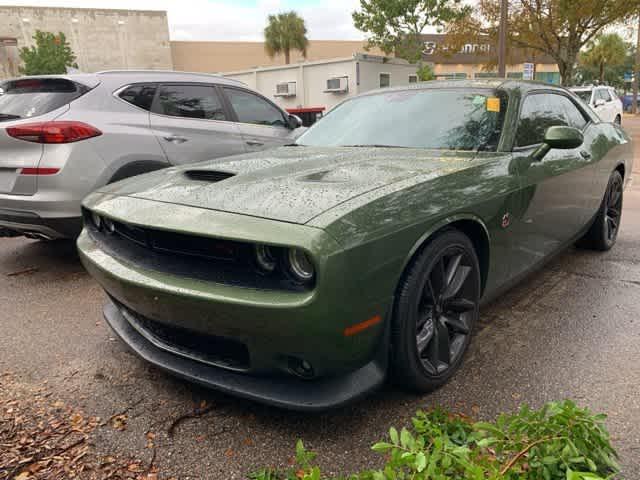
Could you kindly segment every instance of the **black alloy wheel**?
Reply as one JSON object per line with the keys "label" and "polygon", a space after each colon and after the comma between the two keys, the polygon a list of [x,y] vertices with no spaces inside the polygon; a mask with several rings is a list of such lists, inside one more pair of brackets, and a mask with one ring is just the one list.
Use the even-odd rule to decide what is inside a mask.
{"label": "black alloy wheel", "polygon": [[588,248],[601,251],[606,251],[612,248],[616,242],[621,223],[624,191],[624,183],[623,178],[620,172],[615,170],[611,175],[603,198],[600,207],[590,228],[584,236],[576,243],[580,247]]}
{"label": "black alloy wheel", "polygon": [[478,316],[478,306],[480,294],[480,276],[477,256],[469,239],[459,231],[447,230],[435,238],[414,261],[400,289],[394,316],[394,332],[393,359],[395,376],[406,386],[421,391],[429,391],[445,383],[458,367],[469,344],[472,330]]}
{"label": "black alloy wheel", "polygon": [[622,178],[619,174],[612,176],[605,198],[605,213],[606,235],[608,242],[615,242],[619,230],[622,211],[623,187],[623,182]]}

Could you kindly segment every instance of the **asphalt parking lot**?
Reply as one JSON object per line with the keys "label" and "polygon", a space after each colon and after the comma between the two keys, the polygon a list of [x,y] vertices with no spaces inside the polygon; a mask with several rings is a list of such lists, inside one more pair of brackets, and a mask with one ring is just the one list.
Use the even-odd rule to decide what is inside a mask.
{"label": "asphalt parking lot", "polygon": [[[308,415],[278,410],[208,391],[171,377],[133,356],[110,331],[100,316],[105,295],[79,264],[72,242],[45,242],[23,239],[0,239],[0,374],[11,372],[23,385],[45,386],[51,397],[108,420],[122,413],[127,428],[117,429],[108,424],[96,429],[91,443],[98,455],[138,458],[150,462],[152,455],[162,478],[241,478],[258,466],[287,464],[298,438],[319,453],[319,463],[330,473],[348,473],[380,460],[368,447],[393,425],[404,426],[416,410],[437,403],[478,418],[492,418],[501,411],[512,411],[524,402],[536,407],[547,401],[574,398],[579,404],[609,415],[608,425],[620,455],[626,479],[640,476],[640,293],[640,181],[627,188],[620,236],[614,250],[601,254],[575,249],[568,250],[481,312],[481,322],[463,367],[450,383],[434,394],[419,396],[404,393],[391,386],[352,406],[324,414]],[[640,120],[627,117],[625,123],[640,145]],[[193,411],[195,405],[208,405],[205,414],[175,423],[178,418]],[[149,432],[153,433],[153,448],[149,448]]]}

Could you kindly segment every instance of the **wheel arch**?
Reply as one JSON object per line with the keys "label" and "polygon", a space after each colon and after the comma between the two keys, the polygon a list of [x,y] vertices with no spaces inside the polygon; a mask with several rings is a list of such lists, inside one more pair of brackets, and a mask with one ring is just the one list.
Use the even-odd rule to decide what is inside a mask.
{"label": "wheel arch", "polygon": [[451,228],[459,230],[469,238],[473,245],[478,258],[481,276],[481,296],[487,284],[489,268],[490,254],[490,237],[488,229],[482,220],[477,216],[470,214],[462,214],[447,218],[435,224],[416,241],[406,258],[402,267],[402,273],[397,284],[400,285],[400,280],[406,275],[408,268],[415,257],[421,252],[434,236],[446,229]]}
{"label": "wheel arch", "polygon": [[125,164],[118,168],[111,176],[107,182],[109,184],[128,178],[145,173],[147,173],[169,167],[170,164],[155,160],[137,160]]}

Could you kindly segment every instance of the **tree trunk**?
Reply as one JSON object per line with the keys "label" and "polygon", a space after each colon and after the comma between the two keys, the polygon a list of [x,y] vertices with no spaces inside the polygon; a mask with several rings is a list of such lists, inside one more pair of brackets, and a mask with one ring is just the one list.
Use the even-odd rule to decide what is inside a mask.
{"label": "tree trunk", "polygon": [[599,80],[600,84],[604,84],[604,62],[600,62],[599,69]]}
{"label": "tree trunk", "polygon": [[575,64],[576,64],[577,52],[575,53],[567,53],[566,57],[557,61],[558,66],[561,77],[561,85],[567,87],[573,85]]}
{"label": "tree trunk", "polygon": [[289,49],[285,49],[284,51],[285,59],[285,64],[290,64],[290,51]]}

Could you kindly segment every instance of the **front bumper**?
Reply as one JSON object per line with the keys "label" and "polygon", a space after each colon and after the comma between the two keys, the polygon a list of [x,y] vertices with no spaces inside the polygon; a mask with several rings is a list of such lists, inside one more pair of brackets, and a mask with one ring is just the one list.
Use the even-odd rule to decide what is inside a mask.
{"label": "front bumper", "polygon": [[351,402],[380,386],[384,381],[386,373],[386,350],[364,366],[345,375],[312,380],[304,380],[293,377],[275,376],[257,376],[240,373],[214,367],[188,358],[173,354],[155,345],[136,330],[126,318],[121,309],[114,302],[110,301],[104,306],[104,317],[116,334],[140,357],[172,374],[222,392],[283,408],[302,411],[320,411],[338,407]]}

